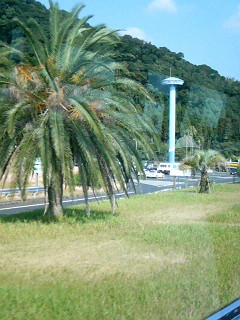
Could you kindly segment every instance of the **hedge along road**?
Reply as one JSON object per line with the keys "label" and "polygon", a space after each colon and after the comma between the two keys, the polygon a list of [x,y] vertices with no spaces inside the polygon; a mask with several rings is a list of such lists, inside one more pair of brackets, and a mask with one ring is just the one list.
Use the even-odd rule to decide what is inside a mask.
{"label": "hedge along road", "polygon": [[[165,192],[172,191],[174,187],[173,184],[173,177],[166,176],[162,179],[152,179],[140,180],[140,184],[136,184],[136,194],[131,188],[128,193],[129,197],[144,194],[149,194]],[[0,216],[17,214],[20,213],[24,213],[44,208],[45,202],[41,199],[39,199],[39,203],[30,203],[30,201],[23,202],[13,204],[9,203],[5,203],[1,205],[0,212]],[[234,177],[226,173],[219,173],[215,172],[209,176],[212,181],[217,184],[226,183],[231,183],[235,182],[240,183],[240,178]],[[194,178],[177,177],[175,186],[176,190],[188,187],[193,187],[198,185],[200,176],[198,175]],[[84,198],[80,198],[76,199],[69,199],[63,201],[63,206],[66,207],[79,205],[84,204]],[[108,199],[106,195],[100,195],[96,197],[89,197],[89,202],[100,201],[105,201]],[[118,200],[126,197],[125,193],[119,193],[115,195]]]}

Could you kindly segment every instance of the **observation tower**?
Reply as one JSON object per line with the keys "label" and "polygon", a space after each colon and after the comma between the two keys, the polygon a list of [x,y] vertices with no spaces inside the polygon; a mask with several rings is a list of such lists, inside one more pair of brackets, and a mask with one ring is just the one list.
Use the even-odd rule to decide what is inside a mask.
{"label": "observation tower", "polygon": [[168,160],[170,164],[175,162],[175,135],[176,115],[176,86],[179,85],[183,85],[184,81],[178,78],[173,77],[169,77],[169,78],[163,80],[162,83],[164,85],[168,85],[169,87],[169,156]]}

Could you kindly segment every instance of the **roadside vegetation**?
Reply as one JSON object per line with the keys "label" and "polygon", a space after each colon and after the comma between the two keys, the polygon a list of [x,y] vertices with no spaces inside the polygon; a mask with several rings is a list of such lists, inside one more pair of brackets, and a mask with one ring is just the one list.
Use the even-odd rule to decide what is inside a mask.
{"label": "roadside vegetation", "polygon": [[199,193],[209,193],[210,191],[210,184],[209,173],[208,175],[209,170],[215,169],[216,165],[220,166],[224,166],[226,162],[226,159],[218,152],[213,150],[209,150],[205,151],[201,150],[196,152],[192,155],[182,160],[182,164],[181,165],[183,169],[186,168],[191,168],[192,172],[192,173],[196,174],[197,171],[200,171],[201,175],[199,186]]}
{"label": "roadside vegetation", "polygon": [[140,196],[118,202],[117,215],[112,217],[110,205],[106,202],[92,205],[92,214],[90,218],[86,218],[84,206],[67,209],[67,215],[56,222],[48,222],[41,211],[15,216],[1,217],[0,228],[1,255],[0,264],[0,318],[4,320],[17,319],[55,320],[64,319],[97,319],[101,320],[124,319],[184,319],[202,319],[238,298],[240,287],[240,254],[239,250],[240,228],[239,184],[217,186],[212,194],[197,194],[194,189],[155,195]]}

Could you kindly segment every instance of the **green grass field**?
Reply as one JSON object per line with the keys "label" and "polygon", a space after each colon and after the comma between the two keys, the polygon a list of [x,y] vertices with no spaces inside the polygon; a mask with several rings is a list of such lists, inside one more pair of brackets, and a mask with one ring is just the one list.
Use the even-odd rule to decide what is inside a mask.
{"label": "green grass field", "polygon": [[202,319],[240,297],[240,184],[215,186],[215,191],[209,195],[197,194],[192,190],[137,197],[118,202],[117,216],[111,216],[108,202],[92,205],[92,218],[86,219],[83,207],[67,209],[67,215],[61,221],[48,223],[43,219],[41,211],[18,216],[0,218],[0,319],[63,320],[69,319],[114,320]]}

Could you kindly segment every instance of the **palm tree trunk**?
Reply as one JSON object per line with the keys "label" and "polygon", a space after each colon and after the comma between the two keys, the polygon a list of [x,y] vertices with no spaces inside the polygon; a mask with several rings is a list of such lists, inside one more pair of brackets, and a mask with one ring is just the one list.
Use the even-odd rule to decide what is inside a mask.
{"label": "palm tree trunk", "polygon": [[86,211],[87,217],[90,217],[90,206],[88,198],[88,187],[87,187],[85,179],[82,179],[82,185],[84,196],[85,203],[86,207]]}
{"label": "palm tree trunk", "polygon": [[82,165],[82,164],[79,163],[78,167],[79,169],[80,176],[82,184],[83,191],[84,195],[84,199],[86,207],[86,212],[88,219],[90,216],[90,206],[88,196],[88,187],[87,183],[86,174]]}
{"label": "palm tree trunk", "polygon": [[116,201],[116,197],[114,193],[112,193],[110,197],[111,207],[112,215],[115,215],[115,209]]}
{"label": "palm tree trunk", "polygon": [[64,212],[62,203],[63,197],[63,180],[62,175],[59,175],[59,176],[52,180],[50,184],[47,189],[48,197],[49,205],[48,203],[48,208],[46,214],[48,216],[50,216],[56,218],[63,216]]}
{"label": "palm tree trunk", "polygon": [[115,208],[116,202],[116,198],[113,187],[112,186],[111,179],[109,175],[107,173],[106,178],[107,176],[108,191],[108,195],[111,205],[111,209],[112,215],[115,215]]}
{"label": "palm tree trunk", "polygon": [[209,193],[210,190],[209,185],[209,181],[208,174],[206,170],[203,170],[201,173],[200,188],[199,193]]}

